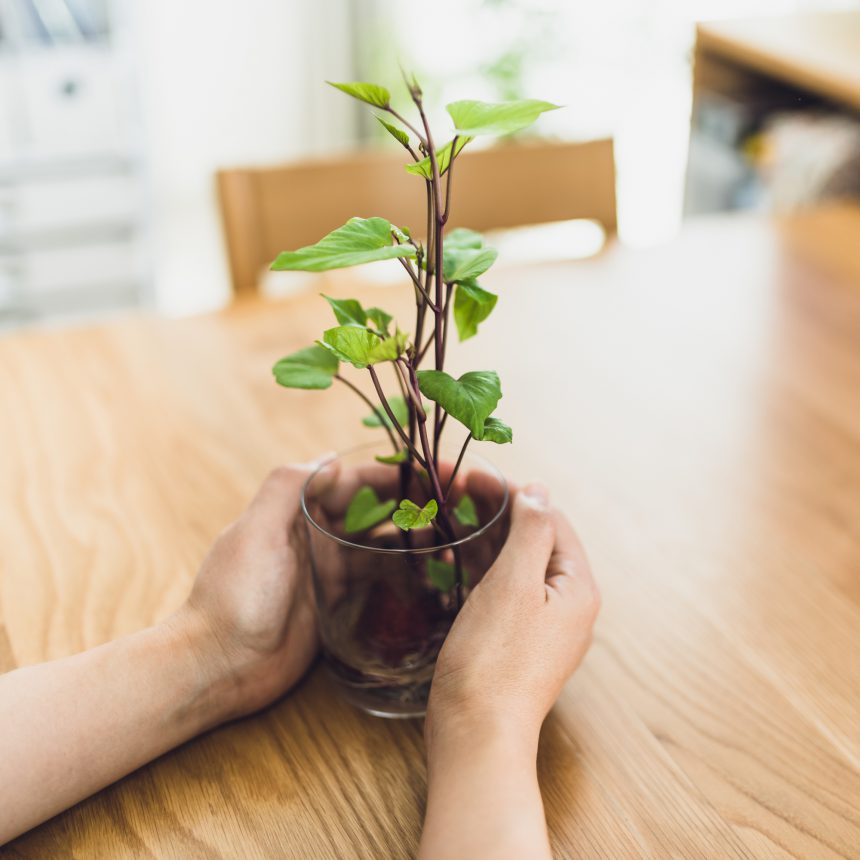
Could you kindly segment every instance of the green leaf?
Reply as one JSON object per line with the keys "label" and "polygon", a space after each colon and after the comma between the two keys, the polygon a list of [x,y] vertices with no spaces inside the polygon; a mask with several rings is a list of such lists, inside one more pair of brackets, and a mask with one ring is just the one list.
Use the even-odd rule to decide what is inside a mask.
{"label": "green leaf", "polygon": [[338,360],[326,349],[317,344],[294,353],[279,360],[273,367],[273,373],[278,384],[287,387],[305,389],[325,389],[329,388],[338,369]]}
{"label": "green leaf", "polygon": [[478,232],[465,228],[457,228],[448,233],[444,238],[444,246],[447,248],[482,248],[484,245],[484,237]]}
{"label": "green leaf", "polygon": [[[405,166],[406,172],[424,177],[426,179],[432,179],[433,175],[431,162],[429,156],[419,161]],[[440,177],[445,173],[450,165],[453,140],[447,143],[437,150],[437,161]],[[473,137],[463,136],[457,137],[457,145],[454,154],[455,159],[465,145],[471,141]]]}
{"label": "green leaf", "polygon": [[[408,422],[409,416],[409,410],[406,401],[400,396],[388,398],[389,405],[398,422],[402,426]],[[375,412],[361,420],[366,427],[379,427],[383,425],[390,428],[393,427],[388,416],[380,406],[380,411],[382,418],[382,422]]]}
{"label": "green leaf", "polygon": [[341,300],[332,298],[323,294],[321,295],[329,304],[332,308],[338,323],[342,325],[350,325],[364,327],[367,319],[367,314],[357,300],[353,299],[345,299]]}
{"label": "green leaf", "polygon": [[455,296],[453,313],[460,341],[465,341],[477,333],[479,324],[487,318],[494,308],[498,300],[498,296],[483,289],[475,282],[470,280],[460,283],[457,287]]}
{"label": "green leaf", "polygon": [[366,319],[373,323],[379,333],[385,335],[388,333],[388,327],[393,317],[379,308],[373,307],[366,310]]}
{"label": "green leaf", "polygon": [[498,444],[503,444],[512,443],[512,428],[504,422],[497,418],[493,417],[488,417],[485,421],[482,435],[479,438],[480,441],[489,441]]}
{"label": "green leaf", "polygon": [[478,248],[456,247],[451,248],[445,243],[443,247],[443,277],[446,283],[455,283],[476,278],[486,272],[495,261],[498,255],[496,249],[488,247]]}
{"label": "green leaf", "polygon": [[431,556],[427,560],[427,575],[432,585],[440,591],[447,592],[453,588],[456,582],[456,570],[453,564],[436,559]]}
{"label": "green leaf", "polygon": [[392,518],[393,522],[403,531],[425,527],[431,523],[438,513],[438,505],[435,499],[430,499],[423,508],[410,500],[406,499],[400,502],[399,510],[395,511]]}
{"label": "green leaf", "polygon": [[381,339],[367,329],[351,325],[345,325],[326,330],[323,334],[322,346],[327,348],[342,361],[347,361],[359,369],[382,362],[395,360],[404,352],[409,336],[398,330],[394,336]]}
{"label": "green leaf", "polygon": [[476,439],[481,439],[486,418],[493,412],[502,396],[499,376],[493,371],[474,371],[465,373],[456,380],[444,371],[426,370],[417,372],[421,392],[431,400],[437,403],[453,417],[465,425]]}
{"label": "green leaf", "polygon": [[407,133],[393,124],[389,123],[381,117],[376,116],[377,119],[381,124],[402,146],[409,146],[409,137]]}
{"label": "green leaf", "polygon": [[410,244],[395,245],[391,236],[392,226],[386,219],[378,217],[364,218],[355,217],[324,237],[315,244],[292,251],[281,252],[271,266],[275,271],[292,270],[318,272],[400,257],[416,257],[416,248]]}
{"label": "green leaf", "polygon": [[372,83],[362,82],[348,82],[342,83],[327,81],[328,84],[349,95],[359,100],[380,108],[387,108],[390,103],[390,93],[386,88]]}
{"label": "green leaf", "polygon": [[527,99],[523,100],[496,103],[492,103],[470,100],[457,101],[447,105],[446,109],[451,117],[458,135],[474,136],[483,135],[506,135],[530,126],[541,113],[559,108],[561,106],[539,100]]}
{"label": "green leaf", "polygon": [[479,527],[479,521],[476,507],[474,502],[468,494],[464,494],[454,509],[453,513],[455,517],[461,525]]}
{"label": "green leaf", "polygon": [[391,499],[381,503],[373,487],[363,485],[356,493],[351,500],[346,513],[344,523],[344,530],[347,534],[351,534],[369,529],[387,519],[396,507],[396,500]]}
{"label": "green leaf", "polygon": [[[448,592],[456,585],[456,569],[453,564],[439,560],[431,556],[427,560],[427,575],[432,585],[442,592]],[[467,570],[462,569],[463,585],[467,585],[469,579]]]}
{"label": "green leaf", "polygon": [[383,464],[399,464],[405,462],[408,455],[406,449],[403,449],[392,455],[376,455],[375,460]]}

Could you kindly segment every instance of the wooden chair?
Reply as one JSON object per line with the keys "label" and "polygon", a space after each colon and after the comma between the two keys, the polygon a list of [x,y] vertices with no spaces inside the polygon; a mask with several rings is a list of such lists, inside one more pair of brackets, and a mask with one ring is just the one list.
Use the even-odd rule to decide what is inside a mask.
{"label": "wooden chair", "polygon": [[[238,295],[256,291],[261,272],[281,251],[311,244],[355,215],[366,217],[380,215],[422,237],[426,230],[426,183],[403,170],[403,153],[372,151],[281,166],[226,169],[216,174],[234,292]],[[612,140],[604,139],[582,143],[519,142],[461,154],[454,166],[450,227],[463,226],[481,231],[581,218],[596,219],[609,234],[616,230],[615,177]]]}

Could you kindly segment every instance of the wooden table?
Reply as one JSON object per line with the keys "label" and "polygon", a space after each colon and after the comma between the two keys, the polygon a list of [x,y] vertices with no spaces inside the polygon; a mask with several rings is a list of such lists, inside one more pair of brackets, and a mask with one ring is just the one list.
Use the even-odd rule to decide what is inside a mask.
{"label": "wooden table", "polygon": [[[825,216],[855,242],[847,247],[813,217],[784,227],[750,217],[701,222],[668,247],[638,252],[613,249],[590,261],[498,270],[485,280],[503,296],[483,335],[455,352],[458,369],[498,367],[506,394],[499,412],[515,427],[515,445],[492,452],[513,478],[545,478],[585,539],[605,598],[594,647],[544,727],[539,765],[552,838],[560,858],[860,857],[860,233],[860,214],[846,209]],[[0,342],[0,506],[0,669],[57,657],[147,625],[178,605],[216,532],[239,511],[271,465],[354,443],[371,432],[360,427],[361,404],[334,392],[285,392],[270,382],[269,366],[282,354],[306,344],[329,320],[325,304],[312,293],[282,304],[247,303],[222,314],[185,321],[134,319],[94,329],[15,335]],[[317,670],[294,694],[264,712],[191,742],[6,847],[2,857],[399,858],[415,854],[425,789],[421,723],[376,721],[341,704]],[[353,275],[326,280],[329,291],[356,290],[367,302],[405,305],[403,288],[357,285]]]}

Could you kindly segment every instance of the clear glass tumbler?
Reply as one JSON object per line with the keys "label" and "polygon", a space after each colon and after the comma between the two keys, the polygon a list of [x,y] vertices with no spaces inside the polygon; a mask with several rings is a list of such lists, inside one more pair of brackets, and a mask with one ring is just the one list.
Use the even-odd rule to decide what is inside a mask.
{"label": "clear glass tumbler", "polygon": [[405,467],[377,463],[373,455],[391,454],[381,443],[355,448],[322,464],[306,481],[302,501],[324,657],[328,668],[344,698],[366,712],[383,717],[416,717],[424,714],[437,655],[463,601],[495,559],[508,531],[508,487],[502,474],[483,458],[466,453],[449,494],[449,512],[467,492],[474,503],[478,524],[465,526],[450,515],[455,540],[443,540],[432,527],[404,533],[386,517],[377,527],[358,535],[346,533],[343,520],[350,501],[361,486],[372,486],[381,502],[408,498],[421,505],[429,498],[425,479]]}

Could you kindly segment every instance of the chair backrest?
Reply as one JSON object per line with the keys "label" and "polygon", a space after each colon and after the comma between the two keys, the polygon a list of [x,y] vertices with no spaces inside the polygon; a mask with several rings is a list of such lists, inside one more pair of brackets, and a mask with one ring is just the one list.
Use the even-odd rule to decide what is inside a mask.
{"label": "chair backrest", "polygon": [[[426,233],[426,183],[405,171],[402,154],[372,151],[281,166],[219,170],[217,181],[234,290],[238,295],[256,290],[261,271],[281,251],[311,244],[355,215],[366,217],[380,215],[399,225],[407,225],[417,237]],[[616,230],[615,176],[612,140],[604,139],[580,143],[514,143],[463,153],[454,164],[450,227],[466,226],[480,231],[580,218],[596,219],[609,234]]]}

